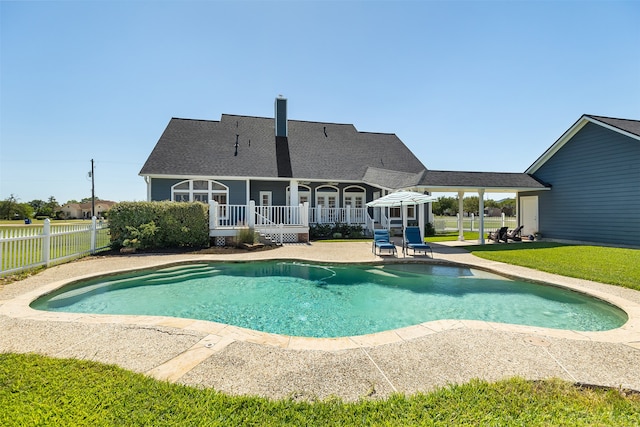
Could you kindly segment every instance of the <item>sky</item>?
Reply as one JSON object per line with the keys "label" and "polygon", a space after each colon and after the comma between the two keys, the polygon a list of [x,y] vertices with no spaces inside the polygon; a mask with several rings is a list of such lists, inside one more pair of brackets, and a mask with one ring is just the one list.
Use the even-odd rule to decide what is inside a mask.
{"label": "sky", "polygon": [[430,170],[523,172],[584,114],[640,120],[640,1],[356,1],[0,1],[0,200],[13,196],[22,202],[53,197],[60,203],[91,197],[91,159],[94,163],[95,194],[99,198],[116,201],[146,200],[146,185],[139,171],[172,117],[219,120],[222,113],[273,118],[274,100],[279,94],[287,98],[289,119],[352,124],[360,131],[395,133]]}

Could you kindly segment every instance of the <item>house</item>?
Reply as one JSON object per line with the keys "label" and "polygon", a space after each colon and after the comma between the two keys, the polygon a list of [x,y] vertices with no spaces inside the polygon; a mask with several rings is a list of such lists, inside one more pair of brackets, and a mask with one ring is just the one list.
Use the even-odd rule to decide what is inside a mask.
{"label": "house", "polygon": [[640,121],[588,115],[583,115],[527,169],[526,173],[549,185],[550,191],[522,191],[518,195],[520,223],[526,225],[525,233],[540,232],[543,237],[556,240],[588,242],[635,246],[640,246]]}
{"label": "house", "polygon": [[424,228],[431,206],[395,208],[367,208],[365,204],[390,192],[405,189],[421,192],[438,191],[500,191],[510,192],[544,189],[544,185],[525,173],[498,173],[429,171],[395,134],[362,132],[350,124],[290,120],[287,116],[287,99],[279,97],[275,100],[274,117],[270,118],[223,114],[219,121],[172,118],[140,171],[147,184],[147,201],[199,201],[211,204],[210,233],[220,245],[234,235],[239,227],[251,226],[267,234],[279,233],[282,241],[306,241],[310,224],[335,223],[357,224],[370,231],[375,227],[389,228],[411,221]]}
{"label": "house", "polygon": [[[69,203],[61,206],[61,210],[65,219],[87,219],[92,217],[92,202],[86,202],[84,203]],[[102,200],[95,200],[95,216],[99,218],[104,216],[105,212],[109,210],[117,202]]]}

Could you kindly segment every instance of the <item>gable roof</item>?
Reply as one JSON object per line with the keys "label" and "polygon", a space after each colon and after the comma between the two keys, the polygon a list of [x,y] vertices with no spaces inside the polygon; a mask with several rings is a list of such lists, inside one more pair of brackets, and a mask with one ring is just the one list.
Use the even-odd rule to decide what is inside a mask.
{"label": "gable roof", "polygon": [[532,175],[533,174],[588,123],[593,123],[636,140],[640,141],[640,121],[638,120],[613,118],[609,117],[590,115],[583,115],[550,147],[524,172]]}
{"label": "gable roof", "polygon": [[359,132],[354,125],[288,120],[288,144],[289,164],[278,159],[277,152],[286,150],[282,140],[277,148],[273,118],[229,115],[223,114],[220,121],[197,120],[172,118],[140,172],[144,176],[195,176],[275,178],[290,176],[303,180],[322,180],[361,181],[370,167],[377,167],[401,173],[416,174],[427,169],[395,134]]}

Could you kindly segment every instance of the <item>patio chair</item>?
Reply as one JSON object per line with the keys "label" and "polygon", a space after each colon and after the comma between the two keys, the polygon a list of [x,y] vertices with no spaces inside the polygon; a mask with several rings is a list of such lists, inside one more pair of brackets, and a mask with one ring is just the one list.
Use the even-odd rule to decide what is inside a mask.
{"label": "patio chair", "polygon": [[372,244],[372,252],[376,255],[382,255],[382,251],[385,250],[389,252],[388,255],[397,255],[397,250],[395,245],[391,242],[388,230],[374,230],[374,236]]}
{"label": "patio chair", "polygon": [[487,239],[498,243],[501,241],[505,241],[503,242],[508,243],[508,239],[507,234],[508,227],[502,227],[497,230],[488,234]]}
{"label": "patio chair", "polygon": [[524,225],[520,225],[520,226],[506,234],[507,239],[509,239],[515,241],[522,241],[521,234]]}
{"label": "patio chair", "polygon": [[430,245],[426,244],[422,238],[419,227],[406,227],[404,232],[403,249],[403,254],[406,250],[407,254],[409,249],[413,249],[413,256],[418,252],[422,252],[427,256],[427,249],[431,254],[431,258],[433,258],[432,250]]}

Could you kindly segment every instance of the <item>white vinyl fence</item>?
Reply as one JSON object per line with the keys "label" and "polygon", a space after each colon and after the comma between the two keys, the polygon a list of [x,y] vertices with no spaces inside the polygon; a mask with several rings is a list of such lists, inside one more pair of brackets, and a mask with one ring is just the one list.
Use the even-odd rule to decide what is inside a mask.
{"label": "white vinyl fence", "polygon": [[[514,230],[517,226],[517,217],[509,217],[502,214],[501,216],[495,217],[484,216],[484,228],[485,232],[494,231],[502,227],[506,226]],[[454,216],[434,216],[434,226],[437,233],[458,230],[458,215]],[[463,217],[463,231],[478,231],[480,219],[479,216],[472,214],[471,215]]]}
{"label": "white vinyl fence", "polygon": [[0,276],[11,274],[41,266],[48,266],[60,263],[110,248],[109,226],[107,222],[97,220],[94,216],[91,223],[77,224],[51,225],[50,220],[46,219],[42,227],[35,226],[25,227],[8,227],[0,228]]}

